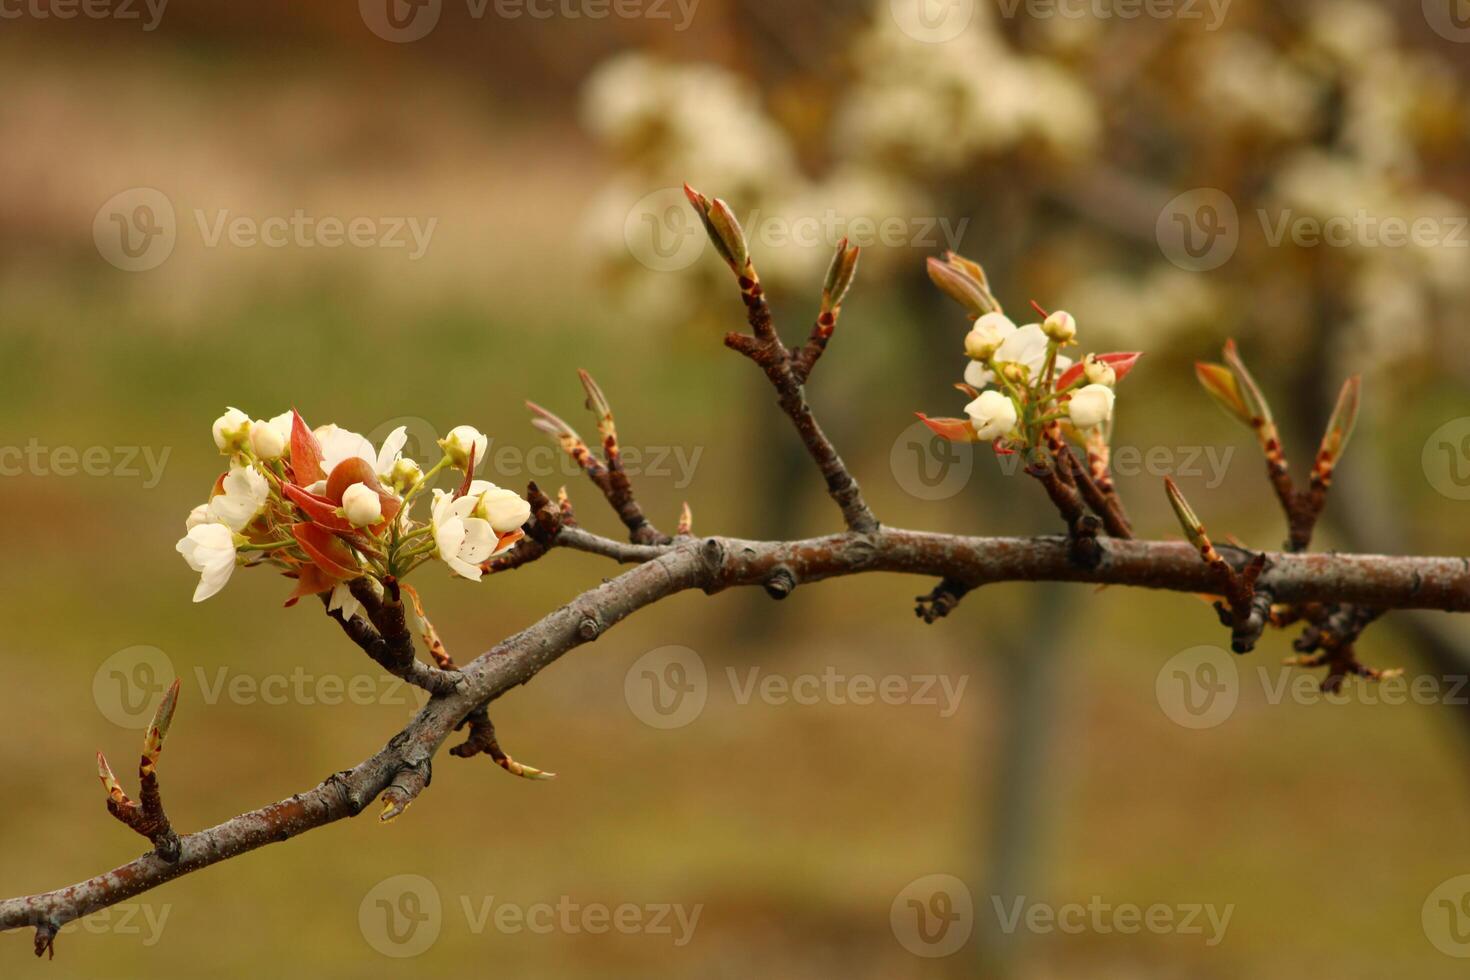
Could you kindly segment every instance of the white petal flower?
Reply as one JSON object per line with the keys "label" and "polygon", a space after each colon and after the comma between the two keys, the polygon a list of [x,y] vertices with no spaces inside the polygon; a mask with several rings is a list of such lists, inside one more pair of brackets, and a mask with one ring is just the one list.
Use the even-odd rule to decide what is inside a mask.
{"label": "white petal flower", "polygon": [[1090,383],[1104,385],[1111,388],[1116,384],[1117,378],[1115,369],[1108,363],[1098,359],[1092,354],[1088,354],[1084,362],[1084,373],[1086,380]]}
{"label": "white petal flower", "polygon": [[[993,361],[1004,370],[1007,364],[1016,364],[1024,368],[1029,383],[1036,383],[1045,367],[1049,340],[1040,323],[1034,323],[1017,328],[1000,314],[986,314],[977,324],[991,316],[999,317],[987,330],[992,329],[1003,338],[993,353]],[[965,371],[965,382],[978,389],[986,387],[994,381],[994,375],[982,362],[972,361]],[[1073,364],[1072,358],[1058,354],[1055,371],[1060,374]]]}
{"label": "white petal flower", "polygon": [[236,561],[236,550],[233,532],[223,524],[207,523],[190,528],[186,536],[177,543],[176,548],[193,571],[201,572],[201,580],[194,593],[193,602],[200,602],[214,595],[224,587],[234,570]]}
{"label": "white petal flower", "polygon": [[395,465],[401,458],[402,451],[407,441],[407,435],[406,426],[399,426],[390,432],[386,438],[376,458],[376,465],[375,472],[384,479],[388,479],[393,470]]}
{"label": "white petal flower", "polygon": [[250,444],[255,455],[261,459],[273,460],[283,456],[289,440],[272,423],[262,420],[256,420],[250,426]]}
{"label": "white petal flower", "polygon": [[983,361],[994,355],[1003,342],[1019,329],[1005,314],[990,312],[979,317],[965,339],[966,354],[974,359]]}
{"label": "white petal flower", "polygon": [[210,508],[208,504],[201,504],[194,507],[186,519],[186,532],[191,529],[201,524],[212,522],[213,519],[210,513]]}
{"label": "white petal flower", "polygon": [[370,464],[376,465],[376,457],[371,444],[364,436],[333,424],[327,424],[313,430],[322,451],[322,471],[328,475],[342,462],[353,457],[358,457]]}
{"label": "white petal flower", "polygon": [[470,425],[461,425],[453,428],[439,443],[454,466],[462,471],[466,469],[472,450],[476,469],[483,460],[489,445],[488,437]]}
{"label": "white petal flower", "polygon": [[488,481],[478,480],[471,482],[468,495],[477,499],[473,515],[489,522],[497,534],[505,534],[520,529],[531,516],[530,504],[512,490],[500,487]]}
{"label": "white petal flower", "polygon": [[212,433],[215,443],[222,453],[230,454],[241,450],[247,443],[252,422],[247,414],[231,406],[223,415],[216,419],[212,426]]}
{"label": "white petal flower", "polygon": [[[467,495],[457,499],[445,491],[435,489],[431,514],[431,525],[437,556],[447,564],[454,573],[477,582],[482,574],[477,562],[485,559],[472,557],[482,551],[487,558],[494,544],[494,533],[487,522],[468,516],[477,502],[475,497]],[[490,540],[488,547],[484,540],[488,536]]]}
{"label": "white petal flower", "polygon": [[1015,427],[1018,417],[1016,406],[1008,396],[996,390],[990,390],[981,393],[977,398],[966,406],[965,410],[976,430],[978,438],[983,441],[990,441],[1005,436]]}
{"label": "white petal flower", "polygon": [[366,527],[382,522],[381,498],[378,493],[360,482],[351,485],[343,492],[342,503],[344,513],[348,521],[356,527]]}
{"label": "white petal flower", "polygon": [[328,611],[340,611],[344,620],[350,620],[361,612],[361,603],[352,595],[349,583],[345,582],[338,582],[333,588],[328,606]]}
{"label": "white petal flower", "polygon": [[422,482],[424,475],[422,469],[416,461],[408,458],[399,458],[393,465],[391,469],[385,476],[388,484],[400,494],[405,494]]}
{"label": "white petal flower", "polygon": [[1068,312],[1061,310],[1057,310],[1047,316],[1042,324],[1042,328],[1047,337],[1062,344],[1069,343],[1075,339],[1077,332],[1075,318]]}
{"label": "white petal flower", "polygon": [[1108,421],[1112,415],[1115,397],[1115,392],[1110,388],[1102,384],[1090,384],[1075,392],[1068,403],[1068,413],[1073,424],[1080,429],[1085,429]]}
{"label": "white petal flower", "polygon": [[965,382],[976,389],[985,389],[994,379],[994,374],[981,361],[971,360],[966,366],[963,377]]}
{"label": "white petal flower", "polygon": [[265,478],[251,466],[233,466],[222,482],[222,493],[212,498],[209,505],[211,519],[225,525],[232,531],[241,531],[262,512],[269,497],[269,485]]}

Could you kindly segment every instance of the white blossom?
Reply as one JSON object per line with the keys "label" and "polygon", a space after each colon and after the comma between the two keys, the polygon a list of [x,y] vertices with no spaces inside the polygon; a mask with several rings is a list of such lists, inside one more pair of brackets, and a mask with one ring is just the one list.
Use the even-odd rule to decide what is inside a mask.
{"label": "white blossom", "polygon": [[212,498],[209,504],[210,518],[236,532],[243,531],[264,509],[269,496],[269,483],[253,466],[233,466],[222,482],[222,492]]}
{"label": "white blossom", "polygon": [[322,453],[322,460],[321,464],[323,473],[330,475],[339,464],[350,458],[360,458],[372,465],[376,465],[377,457],[370,442],[362,435],[329,423],[315,429],[313,433],[319,443]]}
{"label": "white blossom", "polygon": [[237,408],[231,407],[212,424],[212,433],[215,443],[222,453],[231,454],[244,448],[248,442],[251,423],[250,417]]}
{"label": "white blossom", "polygon": [[234,535],[230,528],[218,523],[204,523],[190,528],[186,536],[177,542],[176,549],[194,571],[201,573],[201,580],[194,593],[193,602],[200,602],[219,592],[228,581],[235,567],[236,559],[236,549]]}
{"label": "white blossom", "polygon": [[1005,436],[1015,427],[1018,417],[1017,409],[1011,398],[997,390],[989,390],[983,392],[964,408],[970,418],[979,439],[983,441],[990,441]]}
{"label": "white blossom", "polygon": [[359,482],[351,485],[343,492],[342,503],[344,513],[348,521],[356,527],[364,527],[373,525],[382,521],[381,499],[376,491]]}
{"label": "white blossom", "polygon": [[531,505],[514,491],[500,487],[488,481],[476,480],[471,483],[468,494],[478,500],[473,515],[489,522],[497,534],[505,534],[520,529],[531,516]]}
{"label": "white blossom", "polygon": [[1107,422],[1112,416],[1115,396],[1113,389],[1102,384],[1089,384],[1073,394],[1068,404],[1068,413],[1073,424],[1080,429],[1086,429]]}
{"label": "white blossom", "polygon": [[444,439],[439,440],[439,444],[444,450],[453,465],[460,470],[465,470],[469,464],[469,459],[472,452],[476,469],[482,461],[489,444],[488,437],[470,425],[460,425],[453,428]]}
{"label": "white blossom", "polygon": [[453,573],[478,582],[482,575],[479,564],[491,556],[497,544],[497,536],[489,522],[470,515],[479,499],[470,495],[455,499],[450,493],[435,489],[431,512],[431,526],[437,557],[446,562]]}

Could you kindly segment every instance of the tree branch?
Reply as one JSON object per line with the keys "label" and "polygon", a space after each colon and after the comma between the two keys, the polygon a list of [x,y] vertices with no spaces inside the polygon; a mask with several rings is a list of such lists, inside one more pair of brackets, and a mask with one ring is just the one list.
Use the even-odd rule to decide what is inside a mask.
{"label": "tree branch", "polygon": [[[452,732],[483,706],[530,679],[565,653],[597,638],[632,613],[673,594],[697,587],[711,594],[731,586],[765,585],[778,569],[800,584],[865,572],[896,572],[936,577],[973,587],[1005,581],[1060,581],[1131,586],[1189,593],[1210,592],[1219,586],[1215,572],[1188,543],[1108,539],[1103,545],[1101,560],[1094,569],[1076,564],[1066,537],[982,538],[892,529],[785,542],[769,542],[722,538],[685,539],[652,554],[632,569],[588,591],[519,634],[510,637],[463,668],[458,686],[436,694],[382,750],[352,769],[334,774],[316,788],[181,838],[177,862],[150,853],[106,873],[56,891],[0,901],[0,930],[34,927],[42,950],[65,923],[138,895],[178,877],[359,813],[389,788],[385,816],[394,816],[427,785],[430,762]],[[1258,583],[1285,604],[1346,603],[1377,611],[1400,609],[1470,610],[1470,559],[1285,553],[1268,555]],[[632,552],[613,552],[581,531],[571,538],[618,560],[635,560]],[[1253,556],[1230,548],[1225,560],[1242,573]]]}

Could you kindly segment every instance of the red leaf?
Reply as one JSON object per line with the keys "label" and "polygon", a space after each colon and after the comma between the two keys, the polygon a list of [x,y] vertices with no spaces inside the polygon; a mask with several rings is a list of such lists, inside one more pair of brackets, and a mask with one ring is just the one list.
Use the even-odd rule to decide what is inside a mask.
{"label": "red leaf", "polygon": [[335,581],[314,565],[304,565],[299,569],[295,588],[283,605],[287,607],[293,606],[304,596],[315,595],[329,590],[334,587]]}
{"label": "red leaf", "polygon": [[291,454],[291,468],[294,482],[301,486],[306,486],[314,483],[323,478],[322,463],[322,451],[319,443],[298,412],[293,407],[292,414],[293,418],[290,444]]}
{"label": "red leaf", "polygon": [[350,531],[355,530],[350,522],[337,513],[338,505],[324,497],[318,496],[291,484],[284,484],[283,489],[287,497],[315,523],[334,531]]}
{"label": "red leaf", "polygon": [[315,524],[302,522],[292,525],[292,533],[302,548],[320,570],[333,579],[346,580],[357,578],[362,574],[350,549],[330,532]]}
{"label": "red leaf", "polygon": [[914,413],[931,431],[950,442],[963,442],[972,443],[978,441],[974,428],[968,419],[946,418],[930,418],[922,413]]}
{"label": "red leaf", "polygon": [[1006,447],[1001,439],[996,439],[992,444],[992,449],[995,454],[999,456],[1004,456],[1015,455],[1016,451]]}
{"label": "red leaf", "polygon": [[[1142,352],[1117,352],[1097,355],[1096,360],[1109,364],[1114,370],[1117,382],[1121,382],[1132,369],[1142,355]],[[1085,361],[1079,361],[1073,365],[1058,378],[1056,386],[1059,391],[1080,377],[1085,367]]]}

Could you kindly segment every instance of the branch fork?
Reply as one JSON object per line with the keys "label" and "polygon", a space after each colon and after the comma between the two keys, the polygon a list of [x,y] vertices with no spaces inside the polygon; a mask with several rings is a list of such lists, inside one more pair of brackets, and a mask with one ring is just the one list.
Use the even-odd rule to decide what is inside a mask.
{"label": "branch fork", "polygon": [[[112,816],[127,827],[150,841],[159,857],[171,864],[178,861],[181,853],[180,839],[172,827],[162,802],[157,771],[157,764],[177,706],[181,682],[176,678],[165,694],[146,731],[139,766],[139,798],[136,802],[128,797],[102,752],[96,753],[99,776],[108,795],[107,807]],[[48,937],[44,949],[51,952],[54,935]],[[42,950],[38,934],[38,956]]]}

